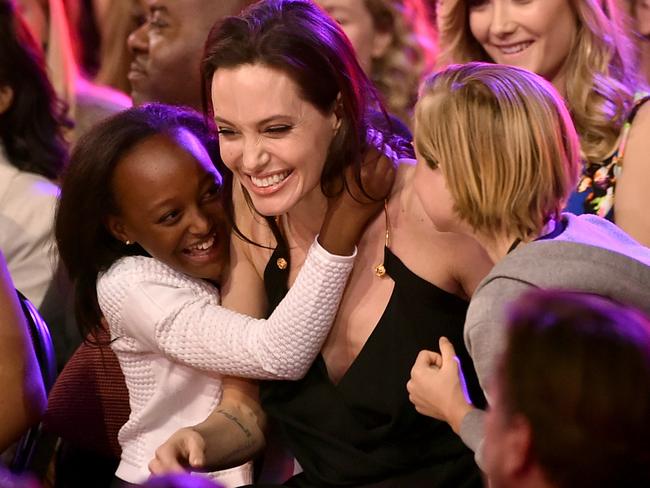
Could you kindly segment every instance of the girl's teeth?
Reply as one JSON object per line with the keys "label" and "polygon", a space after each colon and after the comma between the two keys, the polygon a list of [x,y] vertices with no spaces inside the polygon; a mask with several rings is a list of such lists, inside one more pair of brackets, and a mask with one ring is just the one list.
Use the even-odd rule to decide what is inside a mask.
{"label": "girl's teeth", "polygon": [[201,250],[206,250],[213,246],[214,242],[214,238],[210,236],[210,238],[203,242],[192,246],[192,249]]}

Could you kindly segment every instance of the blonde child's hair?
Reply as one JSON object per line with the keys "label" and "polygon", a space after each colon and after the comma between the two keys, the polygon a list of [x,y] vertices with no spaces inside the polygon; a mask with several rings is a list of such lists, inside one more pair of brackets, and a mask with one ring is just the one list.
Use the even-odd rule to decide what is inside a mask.
{"label": "blonde child's hair", "polygon": [[459,218],[471,225],[474,230],[491,236],[502,233],[523,239],[536,237],[550,218],[557,217],[576,184],[580,167],[579,141],[568,111],[556,90],[539,76],[519,68],[476,62],[463,65],[453,65],[425,79],[415,113],[415,137],[417,154],[431,167],[442,171],[454,202],[454,208]]}

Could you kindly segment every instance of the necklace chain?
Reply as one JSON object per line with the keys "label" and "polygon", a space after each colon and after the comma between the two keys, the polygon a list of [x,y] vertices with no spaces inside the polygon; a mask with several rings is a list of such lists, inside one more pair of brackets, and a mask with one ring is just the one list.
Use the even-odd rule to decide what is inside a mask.
{"label": "necklace chain", "polygon": [[[387,205],[388,201],[386,198],[384,201],[385,227],[385,248],[390,248],[390,222],[388,210]],[[382,259],[382,262],[377,265],[373,268],[375,275],[381,278],[385,276],[386,270]]]}

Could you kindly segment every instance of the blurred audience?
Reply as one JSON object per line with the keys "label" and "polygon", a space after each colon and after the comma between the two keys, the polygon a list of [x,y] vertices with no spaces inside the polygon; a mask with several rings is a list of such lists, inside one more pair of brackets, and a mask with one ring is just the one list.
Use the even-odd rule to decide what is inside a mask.
{"label": "blurred audience", "polygon": [[650,0],[625,0],[633,22],[633,26],[637,39],[637,43],[639,51],[639,72],[646,84],[650,87]]}
{"label": "blurred audience", "polygon": [[419,84],[422,78],[434,64],[436,51],[436,41],[432,9],[425,0],[316,0],[340,25],[350,40],[355,50],[359,63],[378,88],[388,111],[407,125],[411,126],[412,110],[415,104]]}
{"label": "blurred audience", "polygon": [[138,2],[134,0],[119,0],[111,3],[105,0],[63,0],[70,26],[77,61],[84,74],[99,84],[109,86],[127,95],[130,91],[130,87],[127,76],[131,59],[127,44],[128,35],[144,21]]}
{"label": "blurred audience", "polygon": [[66,136],[73,143],[94,124],[112,114],[130,106],[130,101],[127,96],[115,90],[97,85],[82,76],[76,61],[65,11],[62,0],[15,0],[33,34],[45,52],[50,79],[59,97],[69,105],[69,113],[75,124],[74,129]]}
{"label": "blurred audience", "polygon": [[486,420],[485,460],[491,488],[567,488],[584,487],[597,488],[650,486],[650,320],[632,309],[598,296],[556,291],[531,291],[520,298],[508,311],[507,347],[501,359],[491,390],[492,405]]}
{"label": "blurred audience", "polygon": [[131,86],[131,96],[135,105],[153,101],[174,105],[188,106],[197,110],[202,110],[202,85],[200,67],[204,46],[209,30],[215,22],[226,16],[235,14],[248,5],[254,3],[253,0],[138,0],[147,20],[129,35],[128,43],[133,59],[128,75]]}
{"label": "blurred audience", "polygon": [[67,160],[67,148],[61,131],[70,124],[65,115],[65,107],[57,98],[46,74],[43,57],[25,25],[17,15],[11,0],[0,0],[0,249],[5,254],[15,285],[36,306],[40,308],[55,271],[57,261],[52,238],[52,228],[58,188],[54,183]]}

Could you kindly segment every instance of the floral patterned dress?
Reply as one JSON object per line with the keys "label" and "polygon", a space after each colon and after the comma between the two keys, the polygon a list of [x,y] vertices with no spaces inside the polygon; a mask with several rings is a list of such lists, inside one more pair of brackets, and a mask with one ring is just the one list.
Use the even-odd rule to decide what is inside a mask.
{"label": "floral patterned dress", "polygon": [[621,140],[617,149],[610,157],[599,163],[584,162],[582,173],[577,188],[570,197],[565,210],[577,215],[584,214],[594,214],[614,222],[614,202],[616,181],[622,170],[623,158],[631,124],[640,106],[650,99],[650,96],[646,95],[638,98],[622,129]]}

